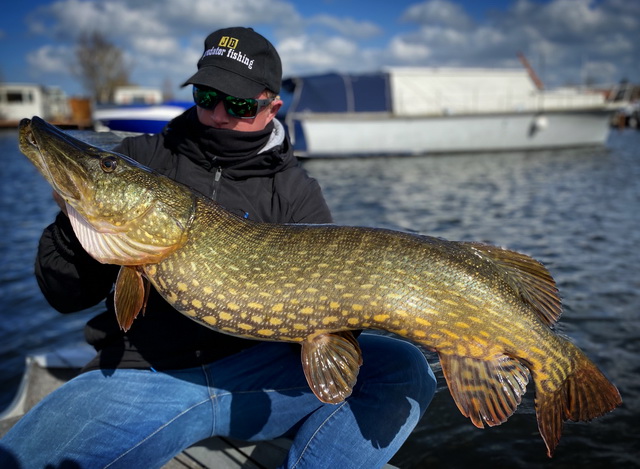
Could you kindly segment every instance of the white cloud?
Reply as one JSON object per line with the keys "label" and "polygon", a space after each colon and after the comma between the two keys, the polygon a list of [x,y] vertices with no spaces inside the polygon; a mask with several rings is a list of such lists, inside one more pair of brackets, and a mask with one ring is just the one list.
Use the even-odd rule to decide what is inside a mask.
{"label": "white cloud", "polygon": [[253,27],[273,41],[283,60],[285,75],[310,73],[376,71],[387,65],[520,67],[516,53],[523,51],[549,86],[578,82],[586,76],[615,81],[624,77],[640,82],[640,3],[626,0],[516,0],[500,11],[487,5],[486,17],[478,19],[470,16],[459,3],[451,0],[428,0],[411,5],[403,11],[398,7],[395,15],[375,20],[364,11],[362,17],[335,16],[324,13],[322,8],[305,5],[303,17],[295,0],[136,0],[58,0],[36,11],[28,18],[31,35],[47,38],[51,46],[31,52],[29,65],[42,77],[49,69],[64,73],[61,57],[71,57],[78,35],[91,28],[105,34],[109,40],[124,50],[132,68],[132,79],[139,84],[153,85],[168,78],[176,85],[194,72],[206,37],[210,32],[221,27],[243,25]]}
{"label": "white cloud", "polygon": [[309,19],[308,24],[315,25],[325,26],[345,36],[350,37],[364,39],[374,37],[382,33],[381,27],[369,21],[359,21],[352,18],[340,18],[324,14],[315,16]]}
{"label": "white cloud", "polygon": [[591,8],[592,0],[557,0],[541,9],[541,16],[548,21],[548,28],[561,32],[573,34],[582,34],[585,30],[591,30],[596,29],[604,24],[604,16],[602,11]]}
{"label": "white cloud", "polygon": [[432,49],[423,43],[417,43],[413,41],[408,41],[396,36],[391,42],[388,48],[389,49],[390,57],[392,57],[394,62],[404,63],[409,65],[418,63],[425,60],[432,55]]}
{"label": "white cloud", "polygon": [[154,10],[145,8],[143,2],[137,3],[144,8],[130,8],[127,2],[120,0],[105,2],[70,0],[59,0],[34,12],[30,19],[30,23],[32,30],[45,34],[46,33],[55,38],[73,39],[83,33],[97,31],[114,38],[121,37],[126,38],[133,34],[165,34],[169,32]]}
{"label": "white cloud", "polygon": [[[587,75],[612,81],[634,72],[636,81],[640,80],[640,65],[629,58],[640,56],[640,2],[626,2],[622,0],[553,0],[542,3],[529,0],[517,0],[504,11],[492,11],[486,21],[478,22],[472,19],[455,2],[444,0],[431,0],[409,7],[402,16],[404,20],[418,23],[420,27],[414,31],[398,35],[390,41],[391,50],[398,51],[397,58],[415,59],[419,54],[403,53],[405,47],[422,45],[430,54],[423,54],[422,65],[489,66],[519,66],[515,54],[523,51],[551,86],[580,82]],[[586,73],[584,68],[585,56],[592,63],[601,64],[603,72],[596,74],[592,68]]]}
{"label": "white cloud", "polygon": [[131,43],[137,55],[152,56],[176,56],[180,51],[180,47],[176,38],[169,36],[140,36],[131,38]]}
{"label": "white cloud", "polygon": [[27,55],[27,62],[33,70],[35,70],[37,75],[42,76],[46,74],[54,73],[67,74],[69,71],[74,58],[74,52],[66,46],[58,46],[46,45],[38,49]]}
{"label": "white cloud", "polygon": [[319,39],[315,37],[302,35],[287,38],[279,42],[278,50],[283,62],[284,74],[301,71],[310,72],[319,72],[343,70],[345,65],[358,59],[359,49],[355,43],[344,38],[334,37]]}
{"label": "white cloud", "polygon": [[435,25],[458,29],[465,29],[471,26],[473,22],[461,6],[450,1],[444,0],[432,0],[414,5],[408,8],[402,16],[402,20],[414,22],[424,25]]}
{"label": "white cloud", "polygon": [[[123,50],[131,67],[132,80],[140,84],[153,85],[167,77],[174,83],[181,82],[194,72],[201,53],[205,37],[214,30],[223,27],[242,25],[253,25],[259,31],[259,25],[298,24],[301,20],[291,3],[277,0],[267,2],[260,0],[189,0],[118,0],[102,1],[58,0],[33,12],[28,19],[30,32],[35,35],[47,36],[52,42],[73,47],[81,33],[98,31]],[[37,61],[31,61],[31,67],[41,68]]]}
{"label": "white cloud", "polygon": [[575,80],[580,83],[612,83],[616,81],[616,75],[617,69],[615,65],[609,62],[592,61],[594,62],[586,61],[582,66],[580,72],[580,80]]}
{"label": "white cloud", "polygon": [[[201,36],[203,41],[206,34],[222,27],[241,26],[252,26],[258,31],[260,25],[274,25],[286,22],[296,23],[301,20],[296,10],[290,2],[275,0],[266,1],[257,0],[159,0],[146,3],[148,4],[142,9],[147,12],[151,11],[152,15],[167,23],[167,27],[175,34],[183,34],[193,31]],[[128,4],[130,8],[135,9],[139,3],[134,0],[119,0]]]}

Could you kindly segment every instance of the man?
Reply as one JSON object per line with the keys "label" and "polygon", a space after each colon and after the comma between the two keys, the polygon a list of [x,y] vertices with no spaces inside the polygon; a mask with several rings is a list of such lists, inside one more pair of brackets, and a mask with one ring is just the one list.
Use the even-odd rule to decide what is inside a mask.
{"label": "man", "polygon": [[[420,351],[410,344],[392,338],[363,334],[358,337],[365,360],[352,396],[339,405],[323,404],[312,394],[302,372],[299,347],[289,344],[251,341],[213,332],[178,313],[153,290],[149,298],[145,315],[137,319],[126,334],[117,327],[111,290],[119,267],[99,264],[82,249],[63,210],[41,236],[36,264],[36,276],[47,301],[63,314],[84,309],[106,299],[107,310],[88,322],[85,334],[98,353],[77,377],[47,397],[0,440],[0,467],[8,467],[8,460],[26,467],[107,467],[160,467],[188,446],[213,435],[249,440],[271,439],[285,435],[294,439],[285,467],[378,467],[384,465],[404,442],[425,411],[435,391],[435,379]],[[215,199],[228,210],[257,221],[284,223],[330,223],[331,216],[318,184],[299,167],[283,129],[275,117],[282,103],[278,96],[282,74],[280,58],[270,42],[249,28],[227,28],[208,35],[198,70],[184,85],[192,85],[196,105],[174,120],[159,134],[125,139],[116,150]]]}

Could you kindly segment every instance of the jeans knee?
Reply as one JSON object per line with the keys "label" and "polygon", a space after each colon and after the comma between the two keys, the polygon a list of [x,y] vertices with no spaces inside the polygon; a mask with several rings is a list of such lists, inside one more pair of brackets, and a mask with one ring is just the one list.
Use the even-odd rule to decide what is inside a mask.
{"label": "jeans knee", "polygon": [[[436,379],[422,351],[416,346],[409,342],[391,337],[377,337],[371,341],[371,347],[367,344],[363,344],[365,366],[374,367],[374,370],[368,369],[365,373],[377,375],[372,379],[392,385],[390,388],[394,389],[400,399],[409,398],[416,401],[424,412],[430,403],[436,391]],[[374,353],[367,354],[371,348],[375,349]],[[371,359],[375,363],[370,363]]]}
{"label": "jeans knee", "polygon": [[405,381],[411,396],[425,409],[430,403],[436,391],[436,378],[422,351],[416,346],[410,343],[402,341],[402,346],[399,347],[398,354],[400,359],[399,366],[406,377]]}

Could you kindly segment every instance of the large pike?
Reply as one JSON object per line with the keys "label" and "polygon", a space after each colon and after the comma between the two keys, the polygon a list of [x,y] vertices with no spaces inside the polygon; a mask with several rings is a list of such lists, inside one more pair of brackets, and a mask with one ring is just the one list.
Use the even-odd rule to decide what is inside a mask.
{"label": "large pike", "polygon": [[398,334],[438,353],[446,381],[459,410],[479,428],[504,423],[520,403],[531,376],[535,384],[535,405],[539,430],[551,456],[560,438],[564,420],[588,421],[622,404],[618,391],[577,347],[551,330],[562,310],[553,278],[541,264],[526,255],[483,244],[456,242],[381,229],[327,225],[292,225],[257,223],[236,217],[209,199],[118,154],[98,149],[67,135],[37,117],[20,123],[19,147],[65,201],[74,230],[85,249],[100,262],[122,265],[114,294],[118,321],[126,331],[144,305],[149,283],[181,313],[214,330],[253,339],[294,342],[302,344],[302,364],[310,387],[322,402],[338,403],[350,395],[362,358],[351,329],[379,329]]}

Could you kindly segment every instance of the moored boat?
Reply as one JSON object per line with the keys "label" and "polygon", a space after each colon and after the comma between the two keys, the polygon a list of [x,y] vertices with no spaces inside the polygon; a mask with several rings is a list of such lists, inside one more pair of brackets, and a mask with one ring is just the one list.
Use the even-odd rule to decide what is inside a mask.
{"label": "moored boat", "polygon": [[95,131],[112,131],[146,133],[159,133],[169,121],[180,114],[193,105],[191,102],[167,102],[159,104],[140,104],[105,106],[96,108],[93,114],[93,120]]}
{"label": "moored boat", "polygon": [[93,124],[96,131],[107,131],[145,133],[159,133],[169,121],[180,114],[193,105],[192,101],[187,102],[165,99],[161,90],[156,88],[132,86],[122,86],[114,89],[113,102],[109,104],[97,105],[93,112]]}
{"label": "moored boat", "polygon": [[330,74],[289,78],[283,85],[292,97],[284,118],[297,155],[312,157],[332,157],[470,152],[504,151],[603,145],[608,135],[610,117],[619,106],[607,102],[603,94],[575,89],[541,90],[525,69],[435,68],[389,68],[380,73],[359,75]]}

